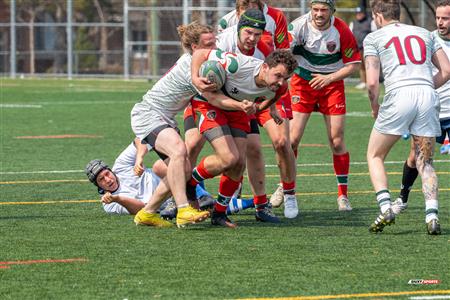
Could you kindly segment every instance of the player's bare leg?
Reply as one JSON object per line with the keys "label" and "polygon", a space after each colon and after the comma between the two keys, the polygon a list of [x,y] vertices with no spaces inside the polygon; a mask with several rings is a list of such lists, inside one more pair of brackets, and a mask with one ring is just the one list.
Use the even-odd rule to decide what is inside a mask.
{"label": "player's bare leg", "polygon": [[259,134],[249,134],[247,137],[247,151],[246,160],[248,177],[250,184],[251,190],[254,195],[260,195],[265,194],[265,166],[261,143],[260,136]]}
{"label": "player's bare leg", "polygon": [[283,195],[285,207],[284,212],[286,218],[295,218],[298,214],[298,206],[295,194],[296,178],[296,162],[294,152],[291,145],[289,133],[289,121],[285,118],[282,124],[277,125],[273,119],[266,122],[264,126],[272,142],[276,155],[279,167],[280,177],[283,188]]}
{"label": "player's bare leg", "polygon": [[269,209],[265,187],[265,167],[260,138],[260,134],[247,134],[247,151],[246,156],[248,177],[253,194],[254,195],[253,200],[255,206],[256,212],[255,216],[258,221],[274,223],[278,223],[279,219],[275,216],[270,208]]}
{"label": "player's bare leg", "polygon": [[398,140],[400,136],[379,133],[377,130],[373,129],[370,136],[368,146],[367,155],[367,159],[370,177],[376,194],[377,200],[381,213],[377,218],[374,223],[372,223],[368,230],[373,233],[381,232],[386,225],[390,225],[395,223],[395,216],[391,209],[391,198],[388,187],[388,180],[384,165],[385,158],[393,146]]}
{"label": "player's bare leg", "polygon": [[293,150],[296,157],[298,157],[298,148],[302,138],[308,121],[310,117],[310,113],[301,113],[294,111],[293,112],[293,118],[289,123],[289,132],[290,142]]}
{"label": "player's bare leg", "polygon": [[[211,220],[212,225],[221,226],[232,228],[238,226],[226,217],[226,210],[232,196],[239,186],[242,180],[242,177],[245,167],[247,144],[247,137],[235,137],[230,145],[233,150],[233,154],[237,155],[233,158],[233,164],[221,169],[223,170],[219,173],[223,173],[220,179],[218,197],[213,210]],[[216,151],[220,154],[224,155],[224,148],[227,146],[222,144],[221,150],[217,147],[221,147],[216,143],[217,139],[211,143]],[[205,168],[208,168],[208,163],[205,159]],[[232,136],[225,136],[228,137]]]}
{"label": "player's bare leg", "polygon": [[135,223],[151,225],[151,221],[146,221],[153,219],[153,213],[147,210],[153,210],[155,203],[159,203],[166,193],[167,184],[168,185],[176,203],[178,208],[177,219],[177,226],[182,227],[190,223],[195,223],[203,221],[209,216],[209,212],[199,212],[189,206],[186,194],[186,182],[191,173],[191,169],[190,164],[187,158],[187,153],[185,143],[174,129],[170,128],[166,128],[159,133],[155,142],[155,149],[169,157],[167,168],[167,176],[158,187],[157,198],[152,199],[146,207],[135,215]]}
{"label": "player's bare leg", "polygon": [[188,157],[190,162],[192,166],[195,166],[197,162],[198,157],[205,144],[206,140],[200,133],[198,129],[196,128],[191,128],[185,132],[185,142],[187,150]]}
{"label": "player's bare leg", "polygon": [[433,165],[433,157],[435,143],[435,139],[430,137],[421,137],[412,135],[414,144],[416,164],[418,172],[422,179],[422,190],[425,198],[427,233],[433,235],[441,234],[440,226],[438,218],[438,180]]}

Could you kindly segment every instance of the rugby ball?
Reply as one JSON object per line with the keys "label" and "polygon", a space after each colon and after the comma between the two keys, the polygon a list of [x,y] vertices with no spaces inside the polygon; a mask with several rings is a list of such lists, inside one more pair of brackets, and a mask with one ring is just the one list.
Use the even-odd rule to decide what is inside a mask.
{"label": "rugby ball", "polygon": [[226,79],[226,74],[225,70],[221,64],[217,61],[212,60],[208,60],[204,62],[203,62],[201,66],[199,71],[199,75],[202,77],[206,77],[207,78],[209,82],[217,84],[216,85],[216,90],[220,90],[224,84]]}

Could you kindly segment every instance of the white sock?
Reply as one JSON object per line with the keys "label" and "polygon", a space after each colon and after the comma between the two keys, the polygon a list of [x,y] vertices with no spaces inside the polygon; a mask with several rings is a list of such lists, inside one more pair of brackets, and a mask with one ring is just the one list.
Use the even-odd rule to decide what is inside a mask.
{"label": "white sock", "polygon": [[438,219],[438,200],[433,199],[425,201],[426,218],[425,221],[427,223],[434,219]]}
{"label": "white sock", "polygon": [[381,213],[385,213],[387,210],[391,208],[391,199],[390,194],[388,190],[381,190],[376,193],[376,195],[377,201],[381,211]]}

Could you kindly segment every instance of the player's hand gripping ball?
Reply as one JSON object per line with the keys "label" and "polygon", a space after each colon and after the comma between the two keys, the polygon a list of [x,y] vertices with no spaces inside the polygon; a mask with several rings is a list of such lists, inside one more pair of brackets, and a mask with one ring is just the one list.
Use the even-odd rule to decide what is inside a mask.
{"label": "player's hand gripping ball", "polygon": [[222,65],[217,61],[212,60],[208,60],[204,62],[203,62],[199,70],[199,76],[207,78],[210,83],[215,83],[216,85],[216,90],[220,90],[224,84],[226,79],[226,73]]}

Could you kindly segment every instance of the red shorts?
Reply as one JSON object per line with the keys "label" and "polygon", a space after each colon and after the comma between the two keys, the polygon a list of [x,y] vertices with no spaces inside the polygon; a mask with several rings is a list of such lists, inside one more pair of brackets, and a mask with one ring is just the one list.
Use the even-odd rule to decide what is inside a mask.
{"label": "red shorts", "polygon": [[[188,105],[186,108],[185,107],[183,119],[192,118],[193,118],[195,122],[196,120],[196,116],[194,112],[192,107],[192,103],[190,101]],[[192,99],[191,100],[192,102]]]}
{"label": "red shorts", "polygon": [[346,103],[344,85],[343,80],[332,83],[320,90],[315,90],[311,88],[308,81],[295,74],[291,77],[291,88],[290,90],[292,102],[292,110],[297,112],[306,113],[310,113],[314,111],[318,111],[325,115],[342,115],[346,113]]}
{"label": "red shorts", "polygon": [[231,128],[239,129],[249,134],[250,130],[249,119],[246,113],[242,111],[228,111],[222,110],[216,107],[211,105],[208,102],[192,100],[192,105],[195,111],[200,113],[201,115],[199,126],[200,133],[203,133],[208,130],[213,128],[220,127],[226,125]]}

